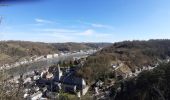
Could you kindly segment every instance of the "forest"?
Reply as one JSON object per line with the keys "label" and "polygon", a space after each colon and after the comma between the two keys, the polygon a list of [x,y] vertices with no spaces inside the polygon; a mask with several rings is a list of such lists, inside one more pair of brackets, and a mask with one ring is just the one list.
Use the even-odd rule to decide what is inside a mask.
{"label": "forest", "polygon": [[125,80],[118,83],[121,88],[118,92],[118,87],[113,87],[112,94],[112,98],[113,96],[114,100],[169,100],[170,98],[170,63],[166,64],[162,64],[158,66],[158,67],[151,71],[145,71],[139,74],[137,77],[130,79]]}
{"label": "forest", "polygon": [[136,68],[140,68],[143,66],[153,65],[157,63],[158,62],[162,62],[160,61],[164,60],[170,56],[170,40],[150,40],[146,41],[126,41],[114,43],[114,44],[108,47],[106,47],[96,53],[95,54],[88,57],[84,67],[77,72],[77,75],[82,76],[88,80],[89,82],[93,82],[93,81],[101,78],[102,77],[110,77],[108,76],[112,73],[111,70],[111,65],[113,62],[116,63],[121,62],[123,63],[130,68],[132,72],[135,71]]}

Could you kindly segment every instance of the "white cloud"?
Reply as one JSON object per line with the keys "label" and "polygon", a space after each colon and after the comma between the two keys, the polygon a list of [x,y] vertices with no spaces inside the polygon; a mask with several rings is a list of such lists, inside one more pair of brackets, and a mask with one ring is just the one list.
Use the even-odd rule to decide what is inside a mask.
{"label": "white cloud", "polygon": [[95,31],[91,29],[88,29],[83,32],[78,33],[78,34],[87,36],[91,36],[91,35],[95,34]]}
{"label": "white cloud", "polygon": [[48,20],[37,18],[34,20],[38,23],[42,23],[47,24],[55,23],[55,22]]}
{"label": "white cloud", "polygon": [[102,24],[96,23],[85,22],[80,20],[78,20],[78,22],[83,24],[88,25],[94,28],[100,28],[113,29],[113,26],[109,25]]}
{"label": "white cloud", "polygon": [[74,36],[74,37],[81,36],[89,36],[87,37],[91,36],[94,37],[92,36],[99,37],[104,37],[102,36],[106,37],[111,35],[112,34],[105,33],[101,33],[97,32],[93,29],[80,30],[76,29],[78,30],[74,29],[65,29],[51,28],[48,28],[44,29],[35,29],[36,32],[40,33],[44,33],[51,36],[59,36],[63,37]]}
{"label": "white cloud", "polygon": [[12,32],[10,32],[4,33],[0,32],[0,40],[21,40],[32,41],[49,42],[85,42],[83,41],[90,42],[95,42],[99,41],[99,40],[103,42],[103,41],[107,41],[111,40],[110,37],[112,37],[111,34],[107,33],[101,33],[94,29],[88,28],[90,29],[72,29],[62,28],[64,29],[56,28],[35,28],[29,31],[25,32],[18,31]]}
{"label": "white cloud", "polygon": [[113,27],[111,26],[102,24],[98,24],[92,23],[91,26],[97,28],[104,28],[111,29]]}
{"label": "white cloud", "polygon": [[[68,34],[56,33],[50,33],[52,34],[47,33],[43,33],[43,36],[45,36],[49,43],[50,42],[66,42],[76,40],[75,37],[72,36]],[[47,38],[48,38],[49,39],[47,39]]]}
{"label": "white cloud", "polygon": [[77,30],[65,29],[51,28],[48,28],[44,29],[39,29],[36,31],[40,31],[52,33],[73,33],[77,32]]}

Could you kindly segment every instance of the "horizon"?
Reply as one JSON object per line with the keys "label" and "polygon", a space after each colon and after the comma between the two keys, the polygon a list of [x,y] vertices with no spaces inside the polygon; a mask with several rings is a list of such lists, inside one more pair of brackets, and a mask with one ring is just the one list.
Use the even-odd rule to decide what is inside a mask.
{"label": "horizon", "polygon": [[43,42],[39,41],[32,41],[18,40],[0,40],[0,42],[25,42],[38,43],[44,43],[51,44],[55,43],[53,44],[57,43],[55,44],[60,43],[58,44],[62,43],[60,44],[65,43],[75,43],[79,44],[83,43],[81,44],[86,43],[84,44],[89,43],[93,43],[91,44],[96,43],[108,43],[112,44],[116,43],[125,42],[130,41],[128,42],[139,41],[145,41],[158,40],[158,41],[161,40],[170,40],[170,39],[163,38],[165,39],[155,39],[141,40],[125,40],[113,42],[71,42],[73,41],[65,42],[45,42],[41,41]]}
{"label": "horizon", "polygon": [[170,30],[168,26],[170,26],[170,12],[169,14],[170,6],[169,8],[170,1],[166,0],[140,0],[142,1],[134,0],[109,0],[105,1],[89,0],[84,1],[74,0],[70,1],[66,0],[38,0],[38,2],[20,3],[9,3],[9,5],[7,1],[8,6],[0,6],[0,16],[2,16],[2,22],[0,25],[0,41],[6,41],[10,40],[17,41],[30,41],[34,42],[55,43],[67,43],[65,42],[87,43],[91,42],[96,43],[98,42],[103,43],[107,42],[112,43],[123,41],[159,39],[170,39]]}

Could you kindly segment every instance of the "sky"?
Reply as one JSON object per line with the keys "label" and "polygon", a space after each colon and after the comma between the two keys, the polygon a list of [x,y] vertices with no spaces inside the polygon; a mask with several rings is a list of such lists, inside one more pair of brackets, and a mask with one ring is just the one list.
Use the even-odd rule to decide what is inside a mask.
{"label": "sky", "polygon": [[17,40],[45,42],[115,42],[127,40],[137,40],[160,39],[170,39],[170,0],[39,0],[38,2],[16,3],[17,2],[9,3],[4,3],[9,6],[0,6],[0,15],[2,20],[0,26],[0,40]]}

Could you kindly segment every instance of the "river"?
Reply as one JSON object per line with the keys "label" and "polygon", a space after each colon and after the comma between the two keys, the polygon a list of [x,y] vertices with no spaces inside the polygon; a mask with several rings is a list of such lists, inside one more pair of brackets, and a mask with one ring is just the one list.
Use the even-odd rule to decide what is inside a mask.
{"label": "river", "polygon": [[22,65],[17,67],[11,68],[7,70],[5,70],[5,73],[9,74],[7,75],[17,76],[23,74],[25,74],[32,71],[36,70],[40,70],[45,68],[54,64],[56,64],[60,61],[72,59],[74,57],[80,57],[80,58],[85,56],[89,56],[89,55],[94,53],[94,51],[91,51],[91,53],[90,51],[88,55],[86,52],[81,52],[69,54],[59,56],[59,57],[49,59],[41,61],[37,61],[32,63]]}

